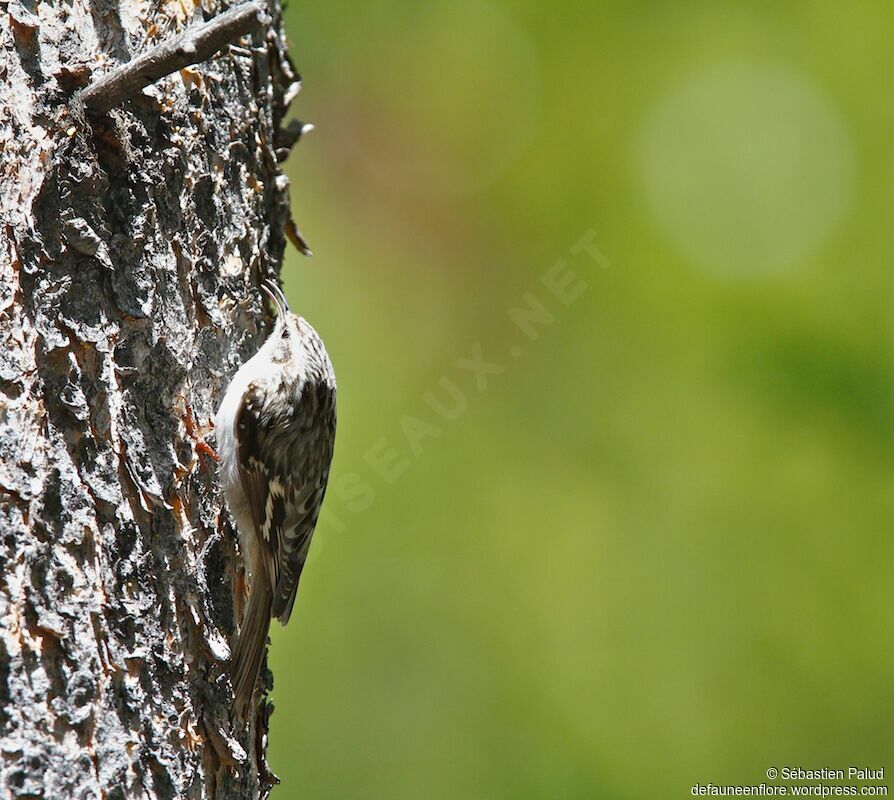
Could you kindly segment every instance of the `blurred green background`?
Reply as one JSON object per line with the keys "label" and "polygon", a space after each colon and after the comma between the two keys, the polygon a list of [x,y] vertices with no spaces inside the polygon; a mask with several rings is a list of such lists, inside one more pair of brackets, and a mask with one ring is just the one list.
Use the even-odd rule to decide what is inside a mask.
{"label": "blurred green background", "polygon": [[[361,4],[293,0],[286,13],[293,55],[306,81],[296,113],[317,126],[288,160],[295,218],[316,253],[310,261],[290,252],[283,277],[290,300],[324,335],[339,378],[339,436],[330,491],[290,626],[274,626],[270,661],[276,678],[269,759],[283,781],[275,799],[683,798],[695,782],[760,784],[768,767],[892,766],[894,702],[890,525],[894,495],[891,238],[894,108],[884,89],[892,64],[890,3],[457,1],[437,5],[400,0]],[[511,310],[529,305],[540,318],[525,330]],[[546,284],[570,290],[587,288],[566,305]],[[479,357],[492,365],[482,376],[468,366]]]}

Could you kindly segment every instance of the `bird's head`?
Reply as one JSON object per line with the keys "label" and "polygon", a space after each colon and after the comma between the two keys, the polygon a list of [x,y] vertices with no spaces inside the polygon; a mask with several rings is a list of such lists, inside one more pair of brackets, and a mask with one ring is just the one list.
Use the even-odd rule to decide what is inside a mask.
{"label": "bird's head", "polygon": [[334,384],[332,369],[322,341],[316,331],[306,320],[292,312],[282,291],[274,281],[269,280],[262,282],[261,287],[271,300],[276,308],[277,316],[274,327],[264,346],[269,361],[282,367],[285,371],[301,379],[301,383],[307,379],[322,380]]}
{"label": "bird's head", "polygon": [[271,345],[271,358],[274,362],[282,364],[294,359],[296,350],[303,350],[305,345],[306,323],[298,316],[292,312],[283,292],[273,280],[267,280],[261,283],[261,288],[271,300],[276,310],[276,318],[273,330],[268,338],[267,343]]}

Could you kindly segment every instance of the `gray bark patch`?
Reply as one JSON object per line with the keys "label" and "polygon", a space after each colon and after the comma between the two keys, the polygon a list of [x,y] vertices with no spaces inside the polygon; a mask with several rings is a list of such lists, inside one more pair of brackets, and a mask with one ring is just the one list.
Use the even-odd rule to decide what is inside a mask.
{"label": "gray bark patch", "polygon": [[[84,86],[188,24],[159,11],[141,19],[123,2],[41,6],[40,20],[16,0],[9,4],[9,23],[0,27],[0,613],[0,785],[3,795],[18,798],[247,798],[267,795],[271,779],[262,754],[270,708],[264,706],[248,729],[232,717],[227,662],[234,621],[235,538],[218,489],[215,465],[195,448],[233,372],[259,345],[267,324],[257,285],[280,268],[289,213],[288,188],[273,148],[286,111],[285,94],[298,79],[285,51],[280,10],[249,42],[158,81],[102,116],[89,118],[75,100]],[[200,7],[195,22],[218,12]]]}

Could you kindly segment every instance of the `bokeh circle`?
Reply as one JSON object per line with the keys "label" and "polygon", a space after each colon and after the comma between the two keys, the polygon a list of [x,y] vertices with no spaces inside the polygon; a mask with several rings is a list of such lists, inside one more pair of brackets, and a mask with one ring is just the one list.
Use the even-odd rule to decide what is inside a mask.
{"label": "bokeh circle", "polygon": [[700,72],[668,93],[649,113],[637,142],[636,160],[648,204],[659,225],[695,265],[714,274],[735,278],[771,275],[791,270],[816,253],[840,225],[853,203],[855,164],[854,148],[845,122],[817,86],[806,78],[787,68],[749,64],[728,64]]}

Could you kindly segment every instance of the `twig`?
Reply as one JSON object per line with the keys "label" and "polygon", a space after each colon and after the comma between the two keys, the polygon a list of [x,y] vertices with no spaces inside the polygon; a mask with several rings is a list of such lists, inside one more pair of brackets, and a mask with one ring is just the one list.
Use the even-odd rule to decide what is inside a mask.
{"label": "twig", "polygon": [[298,141],[306,134],[314,130],[314,124],[306,123],[296,119],[292,119],[284,126],[277,131],[275,135],[274,144],[276,154],[279,161],[284,161],[288,156],[291,150]]}
{"label": "twig", "polygon": [[85,89],[81,95],[81,99],[88,110],[100,116],[159,79],[180,69],[207,59],[239,37],[266,23],[267,17],[261,2],[248,2],[227,10],[209,21],[188,27],[182,34],[157,46],[99,79]]}

